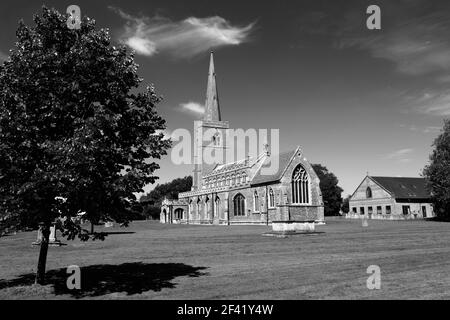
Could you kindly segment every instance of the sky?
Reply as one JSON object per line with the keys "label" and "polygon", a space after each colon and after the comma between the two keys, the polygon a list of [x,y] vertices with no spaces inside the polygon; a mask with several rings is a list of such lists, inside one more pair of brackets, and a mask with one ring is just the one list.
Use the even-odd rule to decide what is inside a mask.
{"label": "sky", "polygon": [[[2,0],[0,4],[0,61],[6,59],[15,42],[15,32],[20,19],[32,25],[32,17],[44,4],[63,12],[72,4],[79,5],[82,15],[95,19],[99,28],[108,28],[115,43],[125,45],[136,52],[135,58],[140,67],[138,71],[145,84],[153,84],[164,99],[156,108],[167,121],[167,135],[179,128],[193,130],[193,121],[201,118],[205,99],[210,50],[214,50],[215,65],[222,117],[233,128],[280,129],[280,151],[290,150],[300,145],[309,162],[323,164],[337,176],[344,195],[351,194],[367,173],[376,176],[419,176],[428,159],[433,143],[443,125],[443,118],[450,118],[450,1],[427,0],[365,0],[227,1],[136,0],[58,1]],[[192,165],[177,165],[172,162],[170,154],[159,161],[161,167],[156,173],[161,183],[191,174]],[[381,11],[381,30],[369,30],[366,25],[368,5],[378,5]],[[145,191],[151,190],[154,186],[146,186]]]}

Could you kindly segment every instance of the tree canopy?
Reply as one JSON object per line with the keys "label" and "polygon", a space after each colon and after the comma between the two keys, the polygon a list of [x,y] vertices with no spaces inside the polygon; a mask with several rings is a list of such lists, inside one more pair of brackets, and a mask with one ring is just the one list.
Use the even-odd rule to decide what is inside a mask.
{"label": "tree canopy", "polygon": [[163,184],[159,184],[151,191],[147,195],[143,195],[140,200],[144,207],[144,211],[147,216],[151,216],[154,220],[155,219],[159,218],[160,208],[162,201],[166,198],[172,200],[178,200],[178,193],[190,191],[192,187],[192,176],[187,176],[183,178],[178,178],[171,181]]}
{"label": "tree canopy", "polygon": [[439,218],[450,219],[450,119],[444,120],[444,126],[442,132],[435,140],[433,144],[434,148],[430,157],[430,163],[425,168],[423,173],[427,180],[429,189],[430,189],[435,212]]}
{"label": "tree canopy", "polygon": [[337,177],[324,166],[320,164],[313,164],[312,166],[314,170],[318,176],[320,181],[320,187],[322,194],[324,205],[324,212],[325,216],[331,216],[338,215],[341,208],[342,202],[343,200],[341,195],[343,190],[342,188],[338,186],[339,181],[338,181]]}
{"label": "tree canopy", "polygon": [[163,184],[159,184],[151,191],[145,195],[140,198],[140,202],[151,202],[156,204],[160,204],[164,198],[175,200],[179,199],[178,198],[178,194],[182,192],[190,191],[192,187],[192,176],[187,176],[183,178],[178,178],[171,181]]}

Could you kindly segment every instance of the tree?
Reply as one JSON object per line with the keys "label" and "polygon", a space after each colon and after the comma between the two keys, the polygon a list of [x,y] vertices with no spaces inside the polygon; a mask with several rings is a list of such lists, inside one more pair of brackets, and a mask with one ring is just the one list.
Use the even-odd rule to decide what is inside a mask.
{"label": "tree", "polygon": [[314,170],[318,176],[320,181],[320,187],[322,194],[324,205],[324,212],[325,216],[331,216],[338,215],[341,207],[342,201],[341,192],[342,194],[343,189],[338,186],[338,181],[337,177],[324,166],[320,164],[313,164],[312,166]]}
{"label": "tree", "polygon": [[434,210],[439,218],[446,219],[450,219],[450,119],[444,120],[444,125],[442,133],[436,138],[433,144],[434,149],[430,157],[430,162],[424,169],[423,174],[427,180],[428,187],[431,192],[432,201],[434,206]]}
{"label": "tree", "polygon": [[34,16],[34,26],[28,27],[21,21],[18,26],[16,47],[11,51],[10,58],[0,68],[0,210],[17,222],[17,228],[40,223],[44,239],[41,244],[36,279],[41,285],[44,281],[50,226],[57,217],[61,219],[60,228],[64,237],[73,240],[76,236],[82,240],[103,238],[104,234],[98,233],[91,235],[71,219],[81,212],[86,212],[84,217],[93,223],[110,220],[126,224],[137,200],[133,193],[141,192],[144,185],[154,182],[158,178],[152,174],[160,167],[151,159],[159,159],[171,145],[159,131],[165,129],[165,121],[156,113],[155,106],[160,100],[151,85],[139,91],[142,80],[138,77],[136,64],[133,57],[124,46],[116,47],[111,45],[111,39],[106,29],[96,29],[94,20],[84,17],[80,29],[70,29],[67,24],[69,16],[43,7],[41,12]]}
{"label": "tree", "polygon": [[145,206],[144,212],[145,211],[146,216],[150,216],[154,219],[157,219],[159,217],[160,209],[162,202],[165,198],[173,200],[178,200],[178,193],[190,191],[192,187],[192,176],[187,176],[183,178],[178,178],[164,184],[159,184],[151,191],[146,195],[144,195],[140,198],[140,202]]}
{"label": "tree", "polygon": [[345,199],[344,197],[341,207],[342,212],[346,214],[349,213],[350,209],[349,205],[350,195],[348,195]]}

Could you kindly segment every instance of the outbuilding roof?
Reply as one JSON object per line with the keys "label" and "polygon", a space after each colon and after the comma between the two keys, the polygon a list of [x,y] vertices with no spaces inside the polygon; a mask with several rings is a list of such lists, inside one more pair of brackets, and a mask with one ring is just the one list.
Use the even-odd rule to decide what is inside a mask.
{"label": "outbuilding roof", "polygon": [[427,187],[425,178],[397,177],[389,177],[371,176],[369,177],[393,195],[397,199],[429,199],[431,195]]}

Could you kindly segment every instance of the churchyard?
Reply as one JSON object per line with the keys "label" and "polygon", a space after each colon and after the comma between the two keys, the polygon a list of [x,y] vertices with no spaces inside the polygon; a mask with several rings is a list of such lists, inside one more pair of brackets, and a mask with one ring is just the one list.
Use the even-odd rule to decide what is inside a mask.
{"label": "churchyard", "polygon": [[[110,233],[105,241],[86,242],[62,240],[66,246],[49,248],[47,268],[48,286],[32,286],[39,248],[31,245],[36,239],[36,232],[24,232],[0,238],[0,299],[228,299],[450,299],[450,223],[423,221],[369,221],[368,227],[362,227],[361,221],[338,218],[328,218],[326,225],[316,227],[318,233],[292,236],[287,238],[263,237],[262,234],[270,229],[265,226],[211,226],[165,225],[150,221],[133,222],[129,228],[104,228],[98,225],[97,230]],[[81,290],[69,290],[66,285],[67,267],[75,264],[81,268]],[[381,288],[369,290],[367,286],[368,266],[379,266],[381,273]]]}

